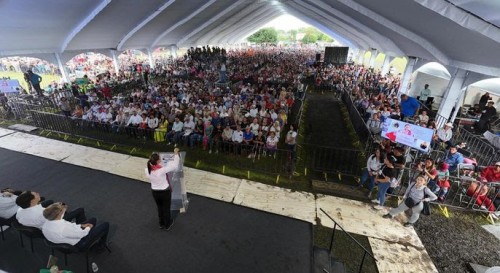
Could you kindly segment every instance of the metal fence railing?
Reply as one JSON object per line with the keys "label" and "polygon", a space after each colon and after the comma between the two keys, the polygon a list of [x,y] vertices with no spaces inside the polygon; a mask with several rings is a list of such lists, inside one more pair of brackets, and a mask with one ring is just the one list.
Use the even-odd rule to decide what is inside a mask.
{"label": "metal fence railing", "polygon": [[452,142],[456,144],[464,143],[468,150],[471,154],[467,157],[475,158],[478,164],[484,166],[495,164],[493,163],[500,161],[500,150],[492,145],[486,140],[481,137],[474,134],[464,129],[456,130],[453,135]]}
{"label": "metal fence railing", "polygon": [[206,139],[205,144],[201,135],[187,137],[180,135],[174,135],[160,130],[146,129],[120,124],[103,123],[87,120],[73,118],[58,114],[34,110],[29,110],[32,124],[42,129],[65,134],[75,137],[88,139],[116,145],[126,145],[138,149],[144,149],[161,151],[167,149],[167,139],[171,140],[179,146],[191,149],[190,158],[193,162],[210,160],[214,162],[218,162],[222,169],[223,164],[245,171],[276,175],[280,174],[291,175],[295,167],[295,152],[287,149],[269,149],[261,145],[248,145],[224,141],[220,139]]}
{"label": "metal fence railing", "polygon": [[[368,271],[365,267],[365,263],[366,259],[370,259],[374,262],[377,261],[373,254],[362,245],[349,233],[341,226],[324,210],[320,207],[320,211],[326,215],[334,224],[332,231],[331,239],[329,249],[329,253],[334,255],[337,258],[344,262],[347,268],[348,272],[359,272],[359,273]],[[355,253],[360,253],[358,258],[360,262],[344,259],[352,259],[352,257],[343,257],[342,252],[346,251],[340,247],[344,247],[349,246],[353,248],[348,251],[350,254]],[[338,244],[340,248],[336,248]]]}

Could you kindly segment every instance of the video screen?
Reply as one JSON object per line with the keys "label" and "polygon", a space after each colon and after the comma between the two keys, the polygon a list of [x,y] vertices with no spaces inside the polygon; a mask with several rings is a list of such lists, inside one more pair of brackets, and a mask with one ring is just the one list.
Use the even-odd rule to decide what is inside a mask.
{"label": "video screen", "polygon": [[425,152],[429,152],[430,147],[430,143],[432,139],[433,133],[433,129],[426,128],[398,120],[387,118],[382,125],[382,129],[381,136],[395,142],[412,147],[421,151]]}

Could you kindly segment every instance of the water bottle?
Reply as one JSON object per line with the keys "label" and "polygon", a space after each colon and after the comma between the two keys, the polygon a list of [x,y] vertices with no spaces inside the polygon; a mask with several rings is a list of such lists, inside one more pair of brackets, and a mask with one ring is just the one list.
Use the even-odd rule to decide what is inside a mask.
{"label": "water bottle", "polygon": [[58,273],[59,271],[58,267],[57,265],[53,265],[54,266],[51,266],[49,271],[51,272],[49,273]]}
{"label": "water bottle", "polygon": [[94,262],[92,262],[92,270],[93,272],[97,272],[99,269],[96,263]]}

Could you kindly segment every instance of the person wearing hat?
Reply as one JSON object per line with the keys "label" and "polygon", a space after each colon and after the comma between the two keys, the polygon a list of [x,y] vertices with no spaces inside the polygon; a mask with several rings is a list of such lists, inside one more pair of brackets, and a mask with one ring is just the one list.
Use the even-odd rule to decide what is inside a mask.
{"label": "person wearing hat", "polygon": [[[406,227],[414,226],[413,225],[419,218],[420,214],[423,209],[423,201],[427,201],[427,202],[436,200],[437,196],[426,186],[427,181],[424,176],[418,176],[415,182],[410,183],[404,195],[404,201],[400,203],[398,207],[390,210],[387,214],[383,215],[383,218],[391,219],[397,215],[409,209],[412,209],[412,214],[409,220],[403,225]],[[425,197],[426,194],[429,197]]]}
{"label": "person wearing hat", "polygon": [[449,166],[449,172],[452,172],[456,170],[458,166],[458,164],[460,164],[464,163],[464,159],[463,155],[459,152],[458,151],[459,146],[455,145],[450,147],[448,152],[445,157],[444,162],[448,164]]}
{"label": "person wearing hat", "polygon": [[476,124],[475,129],[477,133],[481,134],[488,130],[490,127],[490,123],[494,118],[497,114],[496,108],[494,106],[494,102],[492,101],[488,101],[486,106],[482,111],[482,113],[479,120]]}
{"label": "person wearing hat", "polygon": [[397,177],[397,172],[394,165],[397,161],[396,157],[392,155],[388,155],[384,160],[384,164],[379,172],[374,182],[378,184],[378,190],[377,199],[371,201],[376,204],[373,208],[377,210],[381,210],[384,209],[385,197],[388,190],[391,184],[391,180]]}
{"label": "person wearing hat", "polygon": [[96,247],[100,249],[107,247],[107,236],[109,232],[109,223],[105,222],[96,226],[97,220],[92,218],[82,223],[75,223],[62,219],[66,211],[67,207],[64,203],[54,203],[49,206],[43,211],[43,215],[47,220],[42,227],[42,232],[47,240],[53,243],[60,244],[69,244],[74,246],[81,250],[85,249],[90,244],[99,239],[99,242]]}
{"label": "person wearing hat", "polygon": [[436,147],[442,143],[445,143],[447,149],[453,145],[451,141],[452,137],[452,132],[453,124],[448,122],[441,128],[437,130],[435,136],[433,137],[434,143],[433,143],[435,148]]}

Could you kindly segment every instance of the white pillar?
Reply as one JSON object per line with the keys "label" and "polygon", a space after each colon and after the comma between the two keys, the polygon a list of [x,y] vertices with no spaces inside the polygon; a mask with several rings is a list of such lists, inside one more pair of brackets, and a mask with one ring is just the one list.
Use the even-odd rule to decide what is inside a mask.
{"label": "white pillar", "polygon": [[113,63],[115,71],[115,72],[118,76],[119,72],[119,62],[116,55],[116,51],[114,50],[109,51],[111,52]]}
{"label": "white pillar", "polygon": [[388,74],[390,69],[390,64],[394,58],[393,56],[385,55],[385,56],[382,68],[381,74],[384,75]]}
{"label": "white pillar", "polygon": [[361,50],[359,50],[358,57],[358,63],[359,65],[363,65],[364,61],[365,51]]}
{"label": "white pillar", "polygon": [[457,101],[461,97],[463,85],[468,75],[468,71],[457,68],[452,76],[450,80],[447,88],[445,92],[437,113],[440,116],[446,119],[451,116],[450,115],[454,106],[457,105]]}
{"label": "white pillar", "polygon": [[467,88],[461,90],[461,94],[459,98],[456,102],[455,107],[455,109],[450,120],[450,122],[452,122],[453,123],[455,119],[458,114],[459,111],[462,106],[464,99],[465,96],[468,90],[468,86]]}
{"label": "white pillar", "polygon": [[170,48],[170,52],[173,59],[176,59],[177,57],[177,47],[176,45],[172,45]]}
{"label": "white pillar", "polygon": [[149,63],[150,69],[154,69],[154,64],[153,60],[152,51],[149,49],[147,50]]}
{"label": "white pillar", "polygon": [[378,54],[378,50],[374,49],[372,49],[371,52],[371,56],[369,62],[369,67],[374,68],[375,60]]}
{"label": "white pillar", "polygon": [[63,64],[61,60],[60,55],[59,53],[55,53],[55,57],[57,61],[59,69],[62,75],[64,82],[69,83],[70,83],[70,80]]}
{"label": "white pillar", "polygon": [[409,89],[409,84],[413,71],[413,69],[418,60],[418,58],[414,57],[408,57],[408,61],[404,72],[403,77],[401,80],[401,84],[398,93],[398,97],[402,94],[407,94],[407,93]]}

